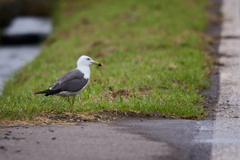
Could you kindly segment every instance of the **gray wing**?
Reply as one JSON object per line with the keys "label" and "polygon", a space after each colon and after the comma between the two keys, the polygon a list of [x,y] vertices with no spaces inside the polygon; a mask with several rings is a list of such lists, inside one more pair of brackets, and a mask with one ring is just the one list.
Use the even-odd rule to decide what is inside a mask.
{"label": "gray wing", "polygon": [[77,69],[75,69],[63,75],[58,79],[54,85],[50,86],[49,90],[58,90],[65,91],[76,92],[80,90],[88,83],[88,79],[86,79],[84,78],[84,74],[80,71]]}

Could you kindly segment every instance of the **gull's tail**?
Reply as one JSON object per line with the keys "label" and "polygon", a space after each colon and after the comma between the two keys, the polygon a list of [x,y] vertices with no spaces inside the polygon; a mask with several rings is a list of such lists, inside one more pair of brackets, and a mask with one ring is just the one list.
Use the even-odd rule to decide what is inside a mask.
{"label": "gull's tail", "polygon": [[45,94],[45,96],[54,95],[62,91],[60,90],[50,90],[48,89],[46,90],[34,93],[35,94]]}

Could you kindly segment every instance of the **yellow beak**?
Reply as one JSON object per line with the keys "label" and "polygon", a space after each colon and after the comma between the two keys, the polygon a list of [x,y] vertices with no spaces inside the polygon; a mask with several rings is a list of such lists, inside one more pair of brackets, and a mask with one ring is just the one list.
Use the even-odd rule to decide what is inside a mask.
{"label": "yellow beak", "polygon": [[102,67],[101,63],[97,62],[93,62],[93,64],[97,65]]}

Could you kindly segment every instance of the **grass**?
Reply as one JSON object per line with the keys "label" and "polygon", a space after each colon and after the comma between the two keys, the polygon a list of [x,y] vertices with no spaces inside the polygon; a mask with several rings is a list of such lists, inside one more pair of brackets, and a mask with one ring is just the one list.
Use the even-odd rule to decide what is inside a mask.
{"label": "grass", "polygon": [[71,110],[67,100],[54,96],[45,97],[38,95],[34,95],[34,92],[46,89],[51,85],[63,74],[75,68],[77,59],[82,55],[89,55],[95,60],[103,63],[103,68],[91,66],[91,79],[86,89],[81,92],[81,102],[77,101],[72,111],[82,113],[97,112],[103,110],[111,110],[115,109],[126,112],[133,111],[146,113],[159,112],[165,115],[173,115],[185,118],[194,118],[201,119],[204,115],[203,102],[202,96],[198,94],[199,90],[208,87],[207,74],[211,63],[204,52],[207,47],[207,44],[202,32],[206,29],[206,0],[187,0],[183,1],[175,0],[163,0],[159,1],[153,0],[124,0],[120,1],[102,0],[101,1],[93,0],[65,1],[61,0],[54,16],[55,20],[55,31],[43,44],[43,49],[41,54],[32,62],[28,64],[17,73],[6,85],[0,100],[0,119],[29,119],[39,116],[43,111],[57,113],[62,113]]}

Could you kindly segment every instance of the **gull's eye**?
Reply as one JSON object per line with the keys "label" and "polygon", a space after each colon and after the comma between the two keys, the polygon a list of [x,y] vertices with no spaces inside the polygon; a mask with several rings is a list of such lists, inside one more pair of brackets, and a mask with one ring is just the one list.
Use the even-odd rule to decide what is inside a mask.
{"label": "gull's eye", "polygon": [[87,58],[87,60],[90,60],[90,58]]}

